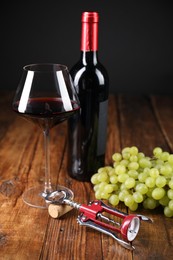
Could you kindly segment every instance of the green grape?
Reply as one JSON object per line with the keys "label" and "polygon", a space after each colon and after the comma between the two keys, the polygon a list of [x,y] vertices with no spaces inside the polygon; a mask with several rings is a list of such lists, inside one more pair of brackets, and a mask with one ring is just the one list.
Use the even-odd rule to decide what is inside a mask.
{"label": "green grape", "polygon": [[136,211],[138,207],[138,203],[134,202],[133,204],[129,206],[129,209],[132,211]]}
{"label": "green grape", "polygon": [[134,187],[135,185],[135,179],[131,177],[128,177],[125,181],[125,185],[127,189],[130,189]]}
{"label": "green grape", "polygon": [[121,183],[120,187],[120,191],[125,190],[126,190],[126,188],[125,183]]}
{"label": "green grape", "polygon": [[117,206],[119,203],[119,199],[118,195],[114,194],[112,194],[109,198],[109,203],[113,205],[113,206]]}
{"label": "green grape", "polygon": [[128,165],[128,169],[131,170],[137,170],[139,168],[139,164],[136,162],[130,162]]}
{"label": "green grape", "polygon": [[146,186],[149,188],[153,188],[155,185],[155,179],[152,177],[147,177],[145,181]]}
{"label": "green grape", "polygon": [[147,176],[151,175],[150,174],[150,168],[147,167],[143,169],[143,172],[148,175]]}
{"label": "green grape", "polygon": [[114,168],[116,168],[116,166],[117,166],[121,163],[119,162],[114,162],[113,165]]}
{"label": "green grape", "polygon": [[[149,175],[147,172],[142,172],[138,175],[138,179],[139,181],[144,183],[146,179]],[[146,168],[145,167],[145,169],[146,169]]]}
{"label": "green grape", "polygon": [[125,153],[130,153],[130,147],[126,147],[122,149],[122,154]]}
{"label": "green grape", "polygon": [[138,159],[144,158],[145,157],[144,153],[140,152],[139,152],[137,156],[138,156]]}
{"label": "green grape", "polygon": [[110,183],[114,184],[118,182],[118,176],[114,174],[115,175],[111,175],[110,178]]}
{"label": "green grape", "polygon": [[156,168],[151,168],[150,171],[150,173],[149,173],[151,177],[156,178],[159,176],[159,170]]}
{"label": "green grape", "polygon": [[169,157],[169,153],[167,152],[162,152],[159,156],[159,158],[163,161],[167,161]]}
{"label": "green grape", "polygon": [[111,178],[111,176],[115,176],[116,172],[115,174],[115,169],[113,168],[110,170],[109,170],[108,174]]}
{"label": "green grape", "polygon": [[146,185],[142,183],[140,183],[136,185],[135,190],[138,191],[143,195],[147,193],[148,191],[148,189]]}
{"label": "green grape", "polygon": [[98,184],[100,181],[98,179],[99,174],[97,173],[93,175],[92,175],[91,179],[91,183],[94,184]]}
{"label": "green grape", "polygon": [[158,159],[156,159],[155,162],[156,167],[158,164],[159,166],[164,165],[164,162],[162,160]]}
{"label": "green grape", "polygon": [[124,152],[122,155],[123,159],[128,160],[129,160],[130,156],[130,153],[128,152]]}
{"label": "green grape", "polygon": [[162,148],[158,147],[155,147],[153,151],[154,156],[157,158],[159,158],[159,157],[162,152]]}
{"label": "green grape", "polygon": [[99,200],[101,199],[101,192],[98,188],[98,190],[96,190],[95,194],[95,198]]}
{"label": "green grape", "polygon": [[133,197],[135,202],[137,203],[141,203],[142,202],[144,198],[142,194],[139,192],[137,191],[133,193]]}
{"label": "green grape", "polygon": [[102,191],[101,194],[101,198],[104,199],[109,199],[110,195],[111,194],[104,191]]}
{"label": "green grape", "polygon": [[111,184],[113,188],[113,191],[118,191],[119,189],[119,184],[115,183],[117,184]]}
{"label": "green grape", "polygon": [[154,168],[158,170],[159,171],[159,175],[160,175],[160,171],[161,167],[165,164],[164,163],[162,160],[158,159],[154,161]]}
{"label": "green grape", "polygon": [[101,182],[99,185],[99,190],[102,191],[103,191],[105,187],[108,183],[106,182]]}
{"label": "green grape", "polygon": [[137,162],[138,160],[138,159],[137,155],[131,155],[129,159],[131,163],[132,162]]}
{"label": "green grape", "polygon": [[131,155],[137,155],[138,153],[138,148],[136,146],[132,146],[131,148],[130,146],[130,151],[129,151]]}
{"label": "green grape", "polygon": [[117,162],[121,161],[122,157],[123,156],[119,153],[115,153],[112,155],[112,159],[115,161],[119,161]]}
{"label": "green grape", "polygon": [[127,190],[123,190],[119,192],[118,196],[120,201],[124,201],[124,200],[127,196],[128,194],[129,196],[129,192]]}
{"label": "green grape", "polygon": [[112,184],[108,184],[104,186],[104,192],[109,193],[109,194],[113,192],[114,190],[113,185]]}
{"label": "green grape", "polygon": [[170,154],[168,158],[168,161],[171,166],[173,166],[173,154]]}
{"label": "green grape", "polygon": [[143,207],[146,209],[155,209],[157,205],[156,201],[152,198],[146,198],[143,202]]}
{"label": "green grape", "polygon": [[152,192],[152,195],[153,199],[158,200],[159,200],[165,196],[166,192],[163,188],[157,188],[159,187],[155,188]]}
{"label": "green grape", "polygon": [[173,210],[170,210],[170,209],[167,205],[164,209],[164,215],[167,217],[173,217]]}
{"label": "green grape", "polygon": [[98,173],[104,172],[105,171],[105,167],[102,167],[98,169]]}
{"label": "green grape", "polygon": [[172,189],[173,191],[173,179],[171,179],[168,184],[170,189]]}
{"label": "green grape", "polygon": [[124,183],[128,177],[128,174],[124,173],[119,175],[118,176],[118,180],[120,183]]}
{"label": "green grape", "polygon": [[117,175],[122,174],[126,172],[126,167],[123,165],[118,165],[119,166],[116,166],[115,170],[116,174],[119,174]]}
{"label": "green grape", "polygon": [[164,187],[166,184],[166,178],[163,176],[158,176],[156,179],[156,186],[160,188]]}
{"label": "green grape", "polygon": [[98,174],[97,178],[99,182],[104,182],[104,181],[108,182],[109,178],[109,177],[106,171],[102,171]]}
{"label": "green grape", "polygon": [[129,194],[125,196],[124,201],[125,205],[128,207],[132,206],[133,205],[135,201],[134,200],[133,195]]}
{"label": "green grape", "polygon": [[167,206],[170,200],[166,194],[164,197],[159,200],[159,204],[163,206]]}
{"label": "green grape", "polygon": [[98,189],[99,191],[99,188],[100,184],[95,184],[93,190],[94,188],[95,193]]}
{"label": "green grape", "polygon": [[152,164],[150,160],[145,157],[143,159],[142,157],[139,161],[139,166],[142,168],[151,168]]}
{"label": "green grape", "polygon": [[164,165],[166,164],[162,165],[160,169],[160,173],[165,176],[170,176],[171,173],[172,175],[172,167],[169,165]]}
{"label": "green grape", "polygon": [[109,174],[109,172],[114,168],[110,166],[106,166],[104,167],[107,173]]}
{"label": "green grape", "polygon": [[128,166],[129,162],[128,160],[124,159],[120,161],[120,165],[124,165],[126,168]]}
{"label": "green grape", "polygon": [[147,197],[152,198],[152,193],[155,187],[153,188],[148,188],[148,190],[146,194]]}
{"label": "green grape", "polygon": [[173,200],[170,200],[168,206],[171,211],[173,211]]}
{"label": "green grape", "polygon": [[138,172],[135,170],[129,170],[128,173],[129,177],[131,177],[135,179],[138,179]]}
{"label": "green grape", "polygon": [[170,200],[172,200],[173,198],[173,190],[171,189],[170,188],[167,192],[167,195]]}

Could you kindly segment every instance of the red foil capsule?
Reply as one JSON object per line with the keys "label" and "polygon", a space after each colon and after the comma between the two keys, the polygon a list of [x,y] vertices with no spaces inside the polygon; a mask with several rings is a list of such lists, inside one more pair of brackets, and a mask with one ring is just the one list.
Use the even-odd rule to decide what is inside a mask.
{"label": "red foil capsule", "polygon": [[81,20],[82,24],[81,41],[81,51],[97,51],[98,49],[98,26],[99,16],[97,12],[86,12],[82,13],[82,18]]}

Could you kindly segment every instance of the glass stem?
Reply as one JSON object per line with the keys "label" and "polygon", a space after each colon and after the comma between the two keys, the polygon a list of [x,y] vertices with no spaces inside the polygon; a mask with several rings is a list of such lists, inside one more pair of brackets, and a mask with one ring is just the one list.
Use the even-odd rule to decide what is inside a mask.
{"label": "glass stem", "polygon": [[52,188],[50,174],[50,155],[49,146],[50,140],[49,127],[45,127],[47,128],[43,131],[44,135],[44,144],[45,160],[45,180],[44,191],[45,195],[51,192],[52,192]]}

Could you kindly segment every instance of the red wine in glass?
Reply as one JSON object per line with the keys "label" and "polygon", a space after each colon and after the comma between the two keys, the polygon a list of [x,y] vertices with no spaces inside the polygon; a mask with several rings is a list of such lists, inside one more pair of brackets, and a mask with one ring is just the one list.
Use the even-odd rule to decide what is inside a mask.
{"label": "red wine in glass", "polygon": [[63,102],[61,98],[56,98],[46,97],[44,98],[32,98],[28,100],[28,103],[26,108],[25,113],[20,113],[19,110],[19,101],[13,104],[13,110],[30,121],[31,121],[37,125],[41,127],[39,128],[45,129],[48,125],[49,129],[50,129],[60,123],[72,116],[79,108],[79,104],[72,100],[70,100],[72,108],[72,110],[66,111],[65,110],[63,104]]}
{"label": "red wine in glass", "polygon": [[32,122],[40,127],[44,135],[45,161],[45,178],[44,185],[40,187],[41,186],[32,187],[25,192],[24,191],[23,198],[24,202],[30,206],[41,208],[47,208],[45,197],[53,191],[58,190],[61,196],[63,190],[67,193],[69,197],[73,198],[73,192],[69,188],[58,185],[52,185],[51,178],[50,164],[49,141],[50,134],[49,133],[51,128],[56,126],[76,113],[80,109],[78,98],[71,79],[68,69],[65,65],[57,64],[33,64],[24,66],[22,76],[15,94],[12,106],[14,111],[19,115]]}

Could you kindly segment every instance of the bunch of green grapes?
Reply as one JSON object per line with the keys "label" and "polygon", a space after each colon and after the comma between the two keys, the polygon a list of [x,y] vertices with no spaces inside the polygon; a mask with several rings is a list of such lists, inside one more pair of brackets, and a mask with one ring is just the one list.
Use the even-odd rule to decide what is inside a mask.
{"label": "bunch of green grapes", "polygon": [[154,209],[160,205],[163,207],[164,215],[167,217],[173,217],[173,155],[163,150],[159,147],[154,148],[152,157],[145,156],[145,154],[139,151],[135,145],[131,147],[126,147],[119,153],[114,153],[112,157],[113,161],[113,166],[106,166],[98,169],[97,173],[93,174],[91,178],[91,182],[94,186],[95,195],[96,199],[103,199],[108,200],[111,205],[116,206],[122,201],[129,209],[133,211],[137,210],[138,206],[142,204],[145,209]]}

